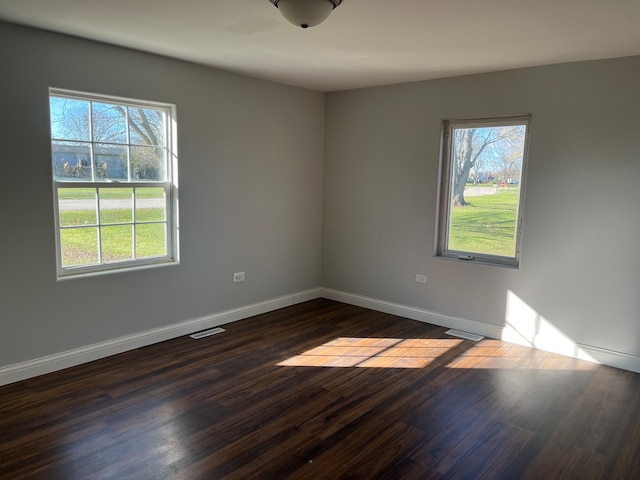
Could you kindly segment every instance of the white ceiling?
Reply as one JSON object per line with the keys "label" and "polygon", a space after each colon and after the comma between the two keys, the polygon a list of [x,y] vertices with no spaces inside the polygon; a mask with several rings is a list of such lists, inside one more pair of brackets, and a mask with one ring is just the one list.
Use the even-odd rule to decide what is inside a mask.
{"label": "white ceiling", "polygon": [[165,55],[261,78],[322,91],[332,91],[563,62],[640,55],[640,0],[345,0],[322,25],[303,30],[289,24],[268,0],[0,0],[0,19]]}

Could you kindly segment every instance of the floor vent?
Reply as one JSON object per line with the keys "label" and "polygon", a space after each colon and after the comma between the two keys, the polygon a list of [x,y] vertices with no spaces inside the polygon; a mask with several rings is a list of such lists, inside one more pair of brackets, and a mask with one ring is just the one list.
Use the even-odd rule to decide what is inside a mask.
{"label": "floor vent", "polygon": [[218,328],[214,328],[198,332],[191,335],[189,336],[194,339],[199,339],[210,336],[216,334],[226,331],[222,328],[216,327]]}
{"label": "floor vent", "polygon": [[485,337],[478,335],[458,330],[451,329],[445,332],[446,334],[466,339],[475,341],[479,341],[483,339]]}

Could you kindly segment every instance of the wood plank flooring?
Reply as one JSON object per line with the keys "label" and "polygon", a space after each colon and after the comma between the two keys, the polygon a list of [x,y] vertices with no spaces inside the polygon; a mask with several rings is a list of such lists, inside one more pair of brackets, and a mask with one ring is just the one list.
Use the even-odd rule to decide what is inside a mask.
{"label": "wood plank flooring", "polygon": [[443,328],[323,299],[319,299],[223,326],[227,332],[197,340],[183,337],[0,388],[0,479],[18,479],[322,479],[640,479],[640,375],[488,339],[475,342],[445,335]]}

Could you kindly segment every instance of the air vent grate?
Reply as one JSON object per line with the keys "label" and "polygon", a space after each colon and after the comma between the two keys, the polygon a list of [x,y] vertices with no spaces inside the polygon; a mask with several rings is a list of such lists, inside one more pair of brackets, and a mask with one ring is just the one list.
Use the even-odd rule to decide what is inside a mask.
{"label": "air vent grate", "polygon": [[221,328],[217,327],[218,328],[214,328],[198,332],[188,336],[194,339],[199,339],[207,337],[216,334],[224,332],[225,330]]}
{"label": "air vent grate", "polygon": [[445,332],[446,334],[466,339],[474,341],[479,341],[483,339],[485,337],[467,332],[451,329]]}

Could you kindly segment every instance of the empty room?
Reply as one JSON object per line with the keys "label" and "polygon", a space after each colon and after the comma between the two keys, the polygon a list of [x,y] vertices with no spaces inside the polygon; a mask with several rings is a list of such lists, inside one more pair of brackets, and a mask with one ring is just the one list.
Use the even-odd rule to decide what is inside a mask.
{"label": "empty room", "polygon": [[148,1],[0,0],[0,135],[2,139],[0,311],[0,478],[5,479],[632,479],[640,478],[640,195],[640,150],[640,2],[591,0],[543,2],[397,0],[316,0]]}

